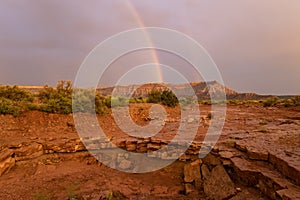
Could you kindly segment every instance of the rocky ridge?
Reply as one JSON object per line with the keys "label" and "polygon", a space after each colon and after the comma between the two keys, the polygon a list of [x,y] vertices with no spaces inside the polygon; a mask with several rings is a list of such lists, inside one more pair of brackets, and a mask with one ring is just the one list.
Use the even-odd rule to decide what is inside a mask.
{"label": "rocky ridge", "polygon": [[[234,145],[224,141],[215,146],[209,154],[202,159],[197,158],[201,146],[208,150],[212,147],[204,147],[201,143],[193,142],[184,155],[178,155],[175,147],[173,152],[169,150],[165,153],[155,154],[149,154],[149,161],[157,159],[167,160],[174,159],[178,156],[180,161],[185,162],[184,170],[184,181],[186,190],[186,194],[202,191],[209,197],[213,199],[233,199],[244,195],[238,185],[240,184],[260,190],[262,194],[267,196],[272,199],[289,199],[294,200],[300,198],[300,167],[298,162],[291,162],[290,159],[299,159],[299,156],[291,155],[289,159],[275,152],[262,151],[254,148],[245,143],[241,140]],[[0,155],[0,175],[7,173],[13,168],[16,163],[23,161],[29,161],[45,155],[87,152],[87,149],[91,150],[99,150],[96,155],[99,156],[105,151],[110,151],[115,148],[107,139],[102,140],[98,138],[85,139],[87,146],[85,147],[79,138],[75,138],[71,139],[67,138],[38,139],[32,138],[33,142],[16,145],[1,146]],[[131,138],[130,140],[119,140],[117,145],[129,151],[144,153],[157,150],[164,147],[168,143],[167,141],[146,139],[140,140]],[[123,170],[131,170],[135,165],[134,160],[130,159],[129,155],[122,154],[115,155],[111,154],[110,162],[114,162],[118,169]],[[176,145],[188,145],[181,142]]]}
{"label": "rocky ridge", "polygon": [[151,91],[156,90],[164,90],[167,88],[174,90],[181,97],[186,97],[190,96],[189,87],[193,89],[198,99],[203,100],[210,100],[210,91],[218,96],[224,89],[227,99],[249,100],[254,99],[263,99],[269,97],[267,96],[260,95],[253,93],[240,93],[226,87],[222,85],[216,81],[211,81],[209,82],[193,82],[188,85],[186,84],[176,84],[162,83],[160,84],[156,83],[152,83],[141,85],[115,86],[117,87],[101,87],[97,89],[102,95],[106,96],[110,96],[113,92],[121,96],[143,97],[146,97]]}

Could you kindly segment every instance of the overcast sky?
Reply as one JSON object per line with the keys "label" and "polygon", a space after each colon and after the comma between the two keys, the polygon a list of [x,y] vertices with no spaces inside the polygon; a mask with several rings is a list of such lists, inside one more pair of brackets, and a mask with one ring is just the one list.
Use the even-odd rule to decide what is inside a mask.
{"label": "overcast sky", "polygon": [[[254,92],[262,94],[295,94],[300,92],[300,0],[294,0],[285,1],[279,0],[228,0],[224,1],[208,0],[130,0],[62,0],[1,0],[0,5],[0,83],[5,84],[34,85],[42,85],[46,84],[55,85],[58,80],[67,79],[74,80],[77,71],[87,54],[100,42],[113,35],[125,30],[140,27],[141,24],[132,10],[131,4],[136,10],[144,25],[174,29],[189,35],[205,47],[221,71],[225,84],[232,89],[242,92]],[[181,63],[177,58],[172,58],[164,53],[158,53],[161,60],[166,60],[167,64]],[[137,53],[134,57],[144,57]],[[130,55],[125,62],[130,62]],[[173,78],[168,77],[169,83]]]}

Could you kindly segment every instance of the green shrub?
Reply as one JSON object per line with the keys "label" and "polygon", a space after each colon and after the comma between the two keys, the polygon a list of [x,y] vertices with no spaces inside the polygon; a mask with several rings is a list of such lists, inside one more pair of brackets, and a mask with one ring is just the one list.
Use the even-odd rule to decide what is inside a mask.
{"label": "green shrub", "polygon": [[152,90],[149,94],[148,92],[148,97],[147,102],[150,103],[161,103],[162,99],[161,98],[162,92],[158,90]]}
{"label": "green shrub", "polygon": [[27,102],[31,102],[33,101],[33,97],[32,93],[26,90],[20,89],[19,87],[15,86],[0,86],[0,97],[1,97],[12,100],[13,101],[22,102],[20,101]]}
{"label": "green shrub", "polygon": [[283,104],[285,107],[296,106],[300,106],[300,95],[296,95],[296,96],[292,98],[286,99],[283,100]]}
{"label": "green shrub", "polygon": [[182,105],[185,106],[197,103],[198,101],[198,100],[191,96],[187,96],[189,97],[180,97],[180,99],[179,100]]}
{"label": "green shrub", "polygon": [[143,98],[144,97],[141,97],[137,98],[131,98],[129,101],[129,103],[147,103],[147,99]]}
{"label": "green shrub", "polygon": [[95,97],[95,110],[97,114],[102,114],[100,115],[107,114],[110,106],[108,106],[108,102],[107,98],[106,98],[102,96],[98,93],[97,93]]}
{"label": "green shrub", "polygon": [[298,95],[296,95],[293,99],[294,103],[296,106],[300,106],[300,94]]}
{"label": "green shrub", "polygon": [[[28,110],[37,110],[45,112],[54,113],[68,114],[73,112],[94,112],[94,111],[98,114],[106,114],[111,106],[122,106],[126,105],[130,102],[141,103],[147,102],[145,98],[138,98],[128,99],[121,97],[110,98],[106,98],[102,96],[98,93],[93,90],[87,89],[77,89],[74,91],[71,81],[59,81],[56,88],[46,85],[34,96],[30,91],[21,89],[16,86],[0,86],[0,114],[12,114],[16,116],[21,112]],[[76,101],[72,104],[73,90],[74,92],[74,97]]]}
{"label": "green shrub", "polygon": [[95,93],[95,91],[90,89],[76,89],[74,92],[74,96],[73,98],[75,101],[73,105],[73,112],[95,112],[98,114],[106,114],[108,111],[107,100],[98,93]]}
{"label": "green shrub", "polygon": [[179,103],[178,99],[177,98],[173,92],[169,90],[160,91],[156,90],[152,90],[148,95],[147,103],[162,103],[164,105],[171,107],[176,107]]}
{"label": "green shrub", "polygon": [[15,116],[19,115],[19,113],[28,109],[27,105],[32,103],[34,96],[29,91],[21,89],[16,86],[0,86],[0,113],[3,114],[11,114]]}
{"label": "green shrub", "polygon": [[290,99],[285,99],[284,98],[283,103],[285,107],[289,107],[294,105],[294,103],[293,99],[292,99],[288,98]]}
{"label": "green shrub", "polygon": [[68,114],[72,113],[72,99],[69,97],[60,96],[59,98],[52,98],[45,101],[44,101],[42,105],[40,105],[38,109],[41,111],[52,113]]}
{"label": "green shrub", "polygon": [[129,101],[129,100],[124,97],[111,97],[110,99],[111,107],[115,107],[124,106],[128,105]]}
{"label": "green shrub", "polygon": [[242,101],[236,100],[229,100],[226,102],[232,105],[238,105],[244,103]]}
{"label": "green shrub", "polygon": [[21,106],[17,104],[13,101],[12,100],[1,97],[0,98],[0,114],[11,114],[15,116],[18,116],[22,108]]}
{"label": "green shrub", "polygon": [[81,90],[76,89],[76,91],[74,93],[74,99],[75,101],[73,107],[73,112],[91,112],[91,113],[95,112],[98,114],[107,114],[110,107],[110,98],[106,98],[102,96],[97,92],[96,93],[94,92],[96,91],[87,89]]}
{"label": "green shrub", "polygon": [[74,100],[73,105],[73,112],[93,112],[95,109],[94,98],[95,94],[94,90],[82,89],[76,89],[73,94],[74,94],[73,99]]}
{"label": "green shrub", "polygon": [[262,102],[264,107],[268,107],[272,106],[277,105],[280,101],[278,97],[271,97],[273,98],[269,98],[267,99]]}
{"label": "green shrub", "polygon": [[38,105],[33,103],[29,103],[31,102],[27,103],[26,102],[25,107],[29,110],[38,110]]}
{"label": "green shrub", "polygon": [[173,92],[169,90],[164,90],[161,95],[161,100],[163,104],[168,106],[171,107],[176,107],[179,103],[178,99],[177,98]]}
{"label": "green shrub", "polygon": [[201,100],[200,99],[199,104],[208,105],[212,105],[212,101],[210,100]]}
{"label": "green shrub", "polygon": [[68,114],[72,112],[72,91],[71,82],[69,81],[59,81],[57,85],[56,89],[48,86],[47,85],[39,92],[38,97],[42,104],[37,108],[41,111],[47,112],[54,113]]}

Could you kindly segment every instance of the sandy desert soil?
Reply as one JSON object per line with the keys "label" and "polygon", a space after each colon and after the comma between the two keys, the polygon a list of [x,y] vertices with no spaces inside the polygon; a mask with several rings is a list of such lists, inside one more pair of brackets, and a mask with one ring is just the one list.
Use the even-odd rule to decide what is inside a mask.
{"label": "sandy desert soil", "polygon": [[[206,195],[201,192],[185,195],[183,180],[183,162],[177,161],[167,167],[157,171],[144,174],[130,174],[111,169],[98,162],[87,152],[78,152],[76,153],[67,153],[43,155],[33,159],[16,162],[16,164],[11,170],[0,177],[0,199],[108,199],[112,196],[116,196],[120,199],[206,199]],[[259,105],[228,105],[227,110],[226,122],[220,140],[238,140],[249,144],[258,149],[276,150],[296,155],[297,159],[290,162],[300,163],[300,107],[294,107],[287,108],[281,107],[273,107],[265,108]],[[14,146],[33,141],[61,139],[78,137],[73,120],[72,115],[49,114],[36,111],[23,113],[18,117],[7,115],[0,115],[0,150],[8,146]],[[180,110],[176,108],[167,108],[168,122],[157,137],[172,138],[177,131],[180,118]],[[119,137],[127,137],[116,125],[110,114],[103,116],[98,116],[99,122],[107,135],[112,138]],[[149,123],[148,109],[152,106],[148,104],[134,104],[131,108],[131,116],[136,123],[142,125]],[[241,187],[246,192],[239,199],[268,199],[257,191],[251,188]],[[210,123],[203,122],[199,129],[195,140],[202,140]],[[202,116],[207,116],[210,111],[210,106],[200,106]]]}

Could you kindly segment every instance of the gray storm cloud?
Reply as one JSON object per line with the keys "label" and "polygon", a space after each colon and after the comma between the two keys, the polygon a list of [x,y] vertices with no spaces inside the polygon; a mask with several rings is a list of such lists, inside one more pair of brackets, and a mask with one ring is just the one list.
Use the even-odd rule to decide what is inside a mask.
{"label": "gray storm cloud", "polygon": [[[191,36],[205,47],[215,61],[223,75],[224,81],[229,87],[242,92],[255,92],[263,94],[291,94],[300,93],[300,13],[300,2],[296,0],[285,1],[275,0],[247,0],[243,1],[235,0],[222,1],[208,0],[183,0],[147,1],[131,0],[102,1],[66,0],[62,1],[54,0],[2,0],[0,4],[0,83],[5,84],[38,85],[49,84],[54,85],[60,79],[74,79],[77,71],[85,56],[99,43],[112,35],[122,31],[140,26],[132,10],[128,7],[128,3],[134,7],[145,26],[155,26],[175,29]],[[170,65],[177,65],[180,61],[163,53],[158,53],[160,59]],[[145,55],[136,56],[131,59],[142,60],[151,60]],[[128,58],[123,60],[124,66],[134,62]],[[172,81],[172,77],[168,77],[168,81]]]}

